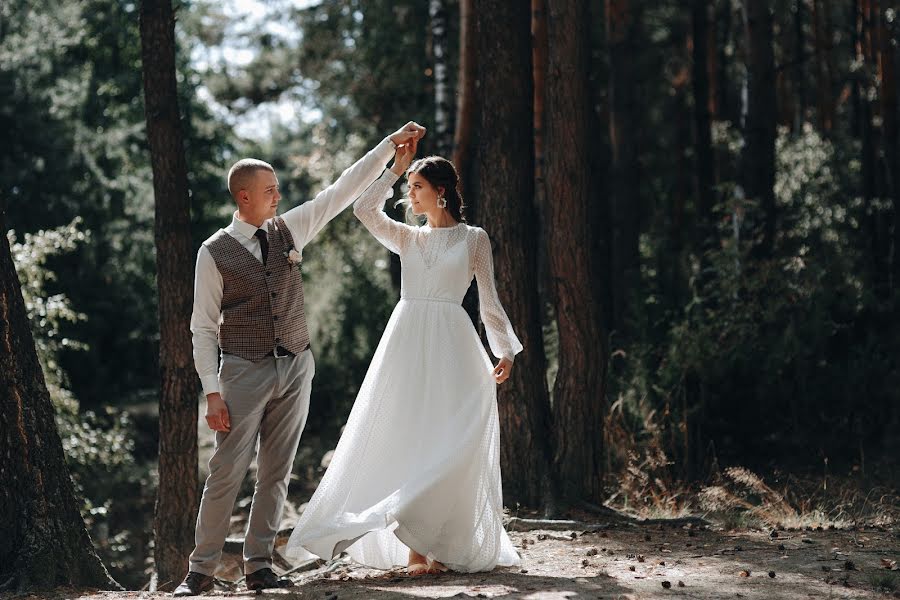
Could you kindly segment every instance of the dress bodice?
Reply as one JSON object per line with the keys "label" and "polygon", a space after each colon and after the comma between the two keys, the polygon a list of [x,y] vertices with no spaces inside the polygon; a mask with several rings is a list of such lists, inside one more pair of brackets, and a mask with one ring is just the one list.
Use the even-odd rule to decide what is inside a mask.
{"label": "dress bodice", "polygon": [[483,229],[462,223],[447,228],[433,228],[427,225],[416,227],[397,222],[383,212],[384,202],[398,177],[389,170],[385,170],[384,174],[355,201],[354,212],[372,234],[386,247],[401,257],[401,298],[411,301],[443,301],[460,305],[474,276],[478,285],[480,313],[492,352],[497,357],[513,358],[522,347],[499,300],[496,289],[490,240]]}

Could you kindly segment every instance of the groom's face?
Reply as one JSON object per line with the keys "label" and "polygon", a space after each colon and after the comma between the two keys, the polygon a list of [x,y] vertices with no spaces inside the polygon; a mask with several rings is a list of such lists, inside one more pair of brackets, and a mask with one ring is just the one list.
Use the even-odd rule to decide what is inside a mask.
{"label": "groom's face", "polygon": [[245,200],[245,206],[241,208],[256,220],[263,221],[272,218],[276,215],[278,203],[281,198],[277,177],[274,172],[264,169],[260,169],[254,175],[252,180],[246,189]]}

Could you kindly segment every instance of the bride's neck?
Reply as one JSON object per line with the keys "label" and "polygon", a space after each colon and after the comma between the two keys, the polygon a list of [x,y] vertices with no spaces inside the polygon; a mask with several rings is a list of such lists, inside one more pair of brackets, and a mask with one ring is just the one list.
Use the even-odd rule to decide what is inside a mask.
{"label": "bride's neck", "polygon": [[442,211],[436,215],[427,214],[427,223],[432,229],[437,228],[442,228],[451,227],[456,225],[459,223],[446,211]]}

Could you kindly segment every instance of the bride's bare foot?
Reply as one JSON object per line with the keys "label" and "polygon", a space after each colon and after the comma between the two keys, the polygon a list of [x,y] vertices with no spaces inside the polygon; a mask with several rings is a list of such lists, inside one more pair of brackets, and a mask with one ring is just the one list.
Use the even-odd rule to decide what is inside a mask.
{"label": "bride's bare foot", "polygon": [[427,573],[429,572],[429,566],[427,558],[411,549],[409,550],[409,559],[407,569],[407,574],[411,576],[415,576]]}
{"label": "bride's bare foot", "polygon": [[442,573],[448,571],[448,567],[438,561],[429,561],[428,566],[427,573],[432,574]]}

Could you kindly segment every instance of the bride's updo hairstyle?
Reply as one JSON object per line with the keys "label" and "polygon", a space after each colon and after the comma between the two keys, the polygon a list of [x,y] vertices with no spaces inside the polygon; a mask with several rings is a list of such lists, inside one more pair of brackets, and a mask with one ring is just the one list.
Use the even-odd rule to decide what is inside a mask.
{"label": "bride's updo hairstyle", "polygon": [[456,169],[452,162],[440,156],[428,156],[414,161],[407,170],[406,174],[407,178],[414,173],[419,175],[425,179],[436,189],[440,187],[444,188],[444,197],[447,203],[446,209],[456,221],[462,223],[466,222],[465,207],[459,187],[459,177]]}

